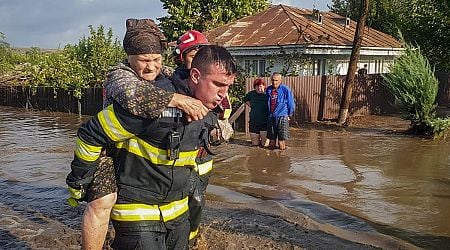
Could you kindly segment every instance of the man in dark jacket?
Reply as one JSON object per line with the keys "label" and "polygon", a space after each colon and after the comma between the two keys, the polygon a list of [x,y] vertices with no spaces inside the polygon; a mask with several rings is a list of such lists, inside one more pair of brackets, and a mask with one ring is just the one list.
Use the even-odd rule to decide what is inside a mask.
{"label": "man in dark jacket", "polygon": [[[189,179],[199,152],[198,147],[207,147],[208,129],[214,125],[214,121],[202,120],[187,124],[182,118],[182,112],[175,108],[164,111],[161,117],[155,120],[133,116],[115,102],[81,127],[78,134],[77,146],[71,172],[67,178],[67,182],[72,192],[82,197],[86,186],[90,181],[97,165],[101,148],[112,143],[116,151],[114,160],[117,172],[118,200],[112,211],[113,224],[116,230],[116,238],[112,247],[119,249],[130,249],[138,245],[146,249],[150,248],[163,249],[177,249],[187,247],[189,224],[187,220]],[[234,80],[236,72],[236,65],[230,54],[221,46],[207,46],[201,49],[193,62],[191,74],[186,82],[175,82],[173,86],[179,92],[188,94],[200,100],[207,108],[212,109],[220,103]]]}

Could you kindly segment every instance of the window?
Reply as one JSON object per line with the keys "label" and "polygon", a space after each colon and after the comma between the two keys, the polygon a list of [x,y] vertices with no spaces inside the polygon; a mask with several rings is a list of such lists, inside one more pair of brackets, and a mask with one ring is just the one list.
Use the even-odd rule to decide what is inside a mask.
{"label": "window", "polygon": [[259,76],[264,76],[266,72],[265,73],[266,69],[266,61],[264,60],[259,60],[258,75]]}
{"label": "window", "polygon": [[244,67],[247,73],[251,76],[263,76],[265,75],[266,67],[266,60],[260,60],[254,59],[252,60],[245,60],[244,63]]}
{"label": "window", "polygon": [[251,72],[250,60],[245,60],[244,63],[244,68],[247,74],[250,74]]}

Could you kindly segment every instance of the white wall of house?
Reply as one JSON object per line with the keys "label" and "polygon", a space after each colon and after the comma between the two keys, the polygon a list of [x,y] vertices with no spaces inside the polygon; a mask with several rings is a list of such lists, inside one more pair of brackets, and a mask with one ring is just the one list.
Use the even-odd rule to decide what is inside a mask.
{"label": "white wall of house", "polygon": [[[324,55],[323,57],[316,57],[311,59],[308,63],[293,65],[289,68],[289,72],[293,73],[300,76],[325,75],[346,75],[349,67],[349,59],[345,57],[337,58],[334,56],[330,58]],[[285,64],[285,61],[281,59],[273,63],[272,68],[270,61],[263,56],[235,56],[236,60],[243,69],[247,69],[249,74],[253,76],[260,76],[269,75],[274,72],[282,72]],[[357,65],[357,69],[363,68],[365,64],[367,64],[368,74],[387,73],[389,72],[388,66],[393,63],[394,59],[393,57],[364,57],[363,55]]]}
{"label": "white wall of house", "polygon": [[[346,75],[348,70],[350,54],[352,51],[347,48],[309,48],[305,49],[297,47],[285,47],[284,49],[288,54],[291,50],[295,53],[301,52],[311,59],[306,63],[302,61],[296,64],[294,61],[288,71],[292,74],[301,76],[322,75]],[[229,48],[230,53],[234,56],[239,64],[243,69],[247,69],[249,74],[253,76],[260,76],[269,75],[274,72],[282,72],[284,67],[286,67],[286,61],[282,58],[273,58],[274,54],[279,53],[280,49],[277,47],[272,47],[265,49],[258,47],[253,48]],[[384,50],[379,48],[361,49],[361,56],[356,69],[362,68],[366,64],[368,64],[368,74],[387,73],[389,65],[393,63],[394,59],[401,53],[401,49],[388,49]]]}
{"label": "white wall of house", "polygon": [[[367,67],[368,74],[389,73],[389,67],[393,62],[395,58],[385,58],[381,57],[377,58],[367,58],[361,57],[361,58],[357,65],[357,69],[362,69],[366,63]],[[349,64],[349,60],[329,60],[328,70],[334,72],[331,74],[342,75],[346,75],[348,70]],[[330,64],[336,65],[333,69]]]}

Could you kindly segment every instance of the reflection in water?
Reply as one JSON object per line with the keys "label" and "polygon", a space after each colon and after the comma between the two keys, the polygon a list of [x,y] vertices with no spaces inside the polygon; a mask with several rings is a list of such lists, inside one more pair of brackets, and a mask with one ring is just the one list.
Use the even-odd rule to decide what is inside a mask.
{"label": "reflection in water", "polygon": [[[357,216],[371,222],[379,230],[408,238],[416,244],[430,248],[437,247],[450,243],[450,181],[450,143],[425,140],[397,135],[388,135],[371,131],[361,131],[356,133],[299,129],[293,132],[293,138],[290,142],[291,148],[282,152],[270,151],[262,149],[245,147],[243,143],[229,144],[224,152],[219,154],[220,160],[232,155],[230,159],[217,162],[213,179],[213,183],[245,192],[253,196],[268,199],[281,199],[283,204],[290,206],[298,205],[302,211],[307,213],[315,210],[295,200],[305,197]],[[328,223],[344,225],[351,221],[344,216],[344,223],[341,215],[328,211]],[[322,209],[316,208],[316,219],[327,218],[324,214],[320,215]]]}
{"label": "reflection in water", "polygon": [[0,107],[0,143],[2,152],[0,155],[0,176],[5,179],[17,181],[43,183],[50,183],[64,186],[65,177],[67,173],[73,153],[73,149],[75,141],[76,130],[82,121],[76,116],[62,113],[28,112],[24,112],[24,110],[4,107]]}
{"label": "reflection in water", "polygon": [[[407,238],[415,244],[429,248],[437,248],[450,244],[450,156],[450,143],[430,141],[369,131],[349,132],[299,129],[292,132],[292,138],[289,143],[290,147],[284,151],[274,151],[251,147],[244,141],[236,140],[220,147],[211,182],[218,187],[209,189],[209,192],[223,192],[223,187],[261,199],[276,200],[289,207],[300,210],[319,220],[354,230],[370,231],[374,229]],[[76,131],[82,121],[75,115],[58,113],[30,112],[0,106],[0,184],[9,190],[16,190],[35,198],[27,201],[12,193],[7,198],[8,204],[15,206],[29,202],[53,202],[56,196],[62,201],[65,190],[65,179],[73,154]],[[236,199],[236,194],[229,194],[228,199]],[[34,188],[19,189],[28,185]],[[56,216],[66,216],[55,211]],[[48,190],[56,195],[47,195]],[[339,211],[354,215],[349,216]],[[6,203],[5,198],[0,203]]]}
{"label": "reflection in water", "polygon": [[[275,151],[263,150],[257,149],[256,155],[247,155],[243,162],[243,166],[248,171],[249,177],[248,183],[242,191],[253,194],[253,195],[264,199],[279,200],[291,199],[292,197],[289,190],[285,189],[277,183],[283,183],[283,182],[289,174],[291,166],[290,158],[279,151],[273,152]],[[265,193],[256,192],[252,192],[251,188],[265,188]]]}

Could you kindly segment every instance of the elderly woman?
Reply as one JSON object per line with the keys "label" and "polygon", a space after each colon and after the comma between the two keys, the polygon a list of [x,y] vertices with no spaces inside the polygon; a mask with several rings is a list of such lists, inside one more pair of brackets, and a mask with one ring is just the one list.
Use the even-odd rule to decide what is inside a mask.
{"label": "elderly woman", "polygon": [[251,108],[250,112],[249,131],[250,129],[251,142],[253,146],[258,146],[265,147],[267,143],[267,132],[268,110],[268,106],[267,104],[268,98],[265,92],[266,85],[263,79],[256,79],[253,84],[254,89],[246,94],[244,98],[244,102]]}

